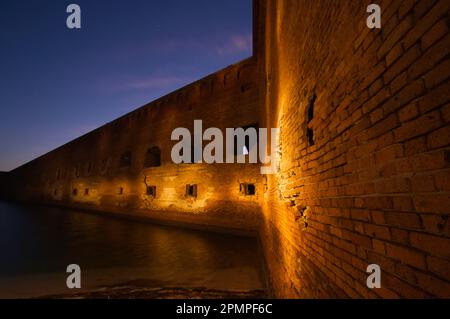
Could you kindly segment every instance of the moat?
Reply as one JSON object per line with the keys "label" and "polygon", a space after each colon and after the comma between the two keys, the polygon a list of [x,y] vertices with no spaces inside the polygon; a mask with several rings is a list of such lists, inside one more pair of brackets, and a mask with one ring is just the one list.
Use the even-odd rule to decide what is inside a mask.
{"label": "moat", "polygon": [[82,286],[81,291],[96,289],[100,287],[121,285],[132,282],[141,282],[150,287],[204,287],[209,289],[246,291],[264,288],[262,258],[257,240],[251,237],[245,237],[120,219],[107,216],[88,213],[73,209],[54,207],[26,205],[0,201],[0,298],[14,298],[77,293],[80,289],[69,290],[66,286],[66,267],[70,264],[77,264],[81,266]]}

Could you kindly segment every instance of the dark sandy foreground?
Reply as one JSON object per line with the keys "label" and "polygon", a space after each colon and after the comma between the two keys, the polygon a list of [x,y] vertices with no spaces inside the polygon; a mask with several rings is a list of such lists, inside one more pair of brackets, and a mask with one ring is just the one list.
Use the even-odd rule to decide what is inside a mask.
{"label": "dark sandy foreground", "polygon": [[147,288],[127,286],[129,287],[102,288],[97,290],[72,294],[46,296],[41,298],[56,299],[248,299],[257,298],[255,299],[265,298],[265,292],[261,290],[239,291],[227,291],[203,288]]}
{"label": "dark sandy foreground", "polygon": [[115,286],[102,287],[97,289],[70,294],[66,294],[45,296],[38,298],[53,299],[253,299],[259,299],[268,297],[263,289],[249,290],[223,290],[200,287],[191,287],[187,288],[177,287],[161,287],[149,286],[144,282],[139,281]]}

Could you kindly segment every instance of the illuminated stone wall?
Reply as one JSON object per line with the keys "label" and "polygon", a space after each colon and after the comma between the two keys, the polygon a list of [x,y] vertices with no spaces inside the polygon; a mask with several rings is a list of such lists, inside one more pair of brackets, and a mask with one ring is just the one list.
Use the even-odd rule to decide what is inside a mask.
{"label": "illuminated stone wall", "polygon": [[[224,131],[228,127],[244,127],[258,122],[256,67],[254,59],[250,58],[200,80],[136,110],[17,169],[11,173],[14,177],[13,194],[15,198],[119,213],[176,222],[183,222],[249,231],[257,229],[259,212],[258,200],[262,187],[258,164],[173,164],[171,157],[171,150],[176,141],[171,141],[171,132],[178,127],[186,127],[193,133],[194,120],[202,120],[204,130],[210,127],[218,127]],[[145,167],[146,152],[153,147],[159,147],[161,165],[157,167]],[[240,183],[253,183],[256,188],[256,195],[241,195]],[[186,196],[186,185],[197,185],[196,197]],[[149,196],[146,189],[153,185],[157,196]],[[121,160],[128,160],[130,165],[122,165]]]}
{"label": "illuminated stone wall", "polygon": [[[281,297],[450,297],[450,162],[449,47],[449,1],[390,1],[268,0],[266,10],[261,9],[261,19],[266,25],[258,30],[266,40],[266,48],[259,51],[260,67],[260,87],[266,101],[261,123],[281,129],[280,146],[281,168],[279,175],[269,177],[263,205],[264,225],[261,234],[275,292]],[[371,30],[366,27],[366,8],[369,3],[379,3],[382,10],[382,30]],[[368,289],[366,267],[372,263],[380,265],[382,270],[381,289]],[[308,122],[308,111],[314,108],[312,118]]]}

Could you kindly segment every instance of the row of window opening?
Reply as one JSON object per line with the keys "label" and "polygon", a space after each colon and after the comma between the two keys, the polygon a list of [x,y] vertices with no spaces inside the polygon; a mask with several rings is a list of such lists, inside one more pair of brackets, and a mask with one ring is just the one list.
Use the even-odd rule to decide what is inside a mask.
{"label": "row of window opening", "polygon": [[[252,196],[256,194],[256,189],[255,184],[249,183],[240,183],[240,195]],[[198,194],[198,189],[197,184],[186,184],[185,193],[186,197],[196,198]],[[146,187],[146,195],[150,197],[156,198],[157,192],[156,186],[152,185]],[[74,188],[72,191],[72,195],[75,197],[78,196],[79,192],[78,188]],[[90,196],[90,189],[86,187],[83,191],[84,196]],[[117,191],[117,195],[123,195],[124,191],[123,187],[118,187]],[[57,190],[55,190],[53,194],[57,195]]]}
{"label": "row of window opening", "polygon": [[[161,166],[161,151],[159,147],[155,146],[148,149],[145,154],[143,168],[157,167]],[[119,163],[119,168],[127,168],[131,167],[132,163],[132,151],[126,151],[120,156]],[[100,171],[105,172],[109,165],[111,159],[106,159],[101,162]],[[258,123],[250,125],[241,127],[245,130],[249,128],[254,128],[257,133],[257,141],[259,138]],[[249,150],[256,146],[251,144],[248,135],[245,139],[245,150]],[[94,164],[89,161],[86,171],[89,176],[94,170]],[[234,154],[235,156],[239,155],[244,154],[242,150],[237,149],[237,142],[235,139],[234,147],[235,145]],[[194,154],[194,142],[191,145],[191,163],[195,163]],[[78,165],[74,168],[74,172],[76,177],[80,176],[80,165]],[[59,179],[62,177],[62,173],[59,168],[56,175],[57,179]]]}
{"label": "row of window opening", "polygon": [[[157,167],[161,166],[161,150],[157,147],[153,147],[148,149],[145,155],[143,167],[146,168],[153,167]],[[132,155],[130,151],[125,151],[121,156],[119,162],[119,168],[123,168],[130,167],[132,163]],[[100,164],[100,172],[105,172],[110,164],[110,159],[104,159]],[[94,165],[92,162],[88,162],[86,169],[86,173],[89,175],[93,173],[94,169]],[[81,165],[76,165],[73,170],[75,176],[78,177],[81,175]],[[64,174],[61,169],[57,169],[56,174],[56,179],[58,180],[62,178]]]}

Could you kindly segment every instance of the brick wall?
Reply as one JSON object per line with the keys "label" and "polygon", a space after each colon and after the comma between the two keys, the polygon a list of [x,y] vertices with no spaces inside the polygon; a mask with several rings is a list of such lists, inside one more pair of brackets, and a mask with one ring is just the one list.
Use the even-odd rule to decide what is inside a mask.
{"label": "brick wall", "polygon": [[[33,201],[98,210],[174,222],[205,225],[209,227],[248,231],[257,229],[259,214],[258,200],[262,187],[258,164],[174,164],[171,158],[171,150],[176,141],[171,141],[171,134],[174,129],[180,127],[188,128],[193,136],[194,120],[203,120],[203,131],[210,127],[217,127],[224,131],[228,127],[234,128],[258,123],[256,69],[255,60],[251,58],[226,68],[146,105],[83,136],[11,172],[13,182],[10,186],[11,197],[21,200]],[[153,147],[159,147],[161,154],[161,167],[144,167],[146,152]],[[240,183],[253,183],[256,187],[256,195],[247,196],[240,193]],[[197,185],[197,198],[186,197],[186,185]],[[131,162],[129,167],[121,167],[120,160],[124,152],[130,152]],[[147,186],[156,186],[156,197],[148,196]]]}
{"label": "brick wall", "polygon": [[[261,45],[258,52],[261,91],[265,106],[261,113],[262,123],[272,127],[280,127],[280,173],[269,177],[262,203],[264,221],[261,233],[275,293],[280,297],[420,297],[450,297],[450,160],[449,47],[449,1],[384,0],[380,1],[268,0],[259,2],[261,21],[266,27],[257,29],[266,40],[265,47]],[[378,3],[382,10],[382,30],[371,30],[366,27],[366,8],[369,3]],[[366,288],[366,266],[372,263],[380,264],[382,271],[382,289]],[[313,118],[308,122],[308,108],[314,107]]]}

